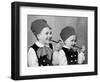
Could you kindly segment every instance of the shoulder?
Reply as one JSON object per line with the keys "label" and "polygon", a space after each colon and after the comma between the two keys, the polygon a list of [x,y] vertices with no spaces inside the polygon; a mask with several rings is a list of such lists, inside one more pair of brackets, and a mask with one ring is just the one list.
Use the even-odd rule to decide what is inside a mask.
{"label": "shoulder", "polygon": [[32,48],[38,47],[36,43],[35,43],[31,46],[29,47]]}
{"label": "shoulder", "polygon": [[31,47],[29,47],[28,51],[31,51],[35,49]]}
{"label": "shoulder", "polygon": [[29,47],[28,53],[35,53],[36,49],[37,51],[38,46],[34,43],[33,45]]}
{"label": "shoulder", "polygon": [[28,51],[28,53],[34,53],[35,51],[31,46]]}
{"label": "shoulder", "polygon": [[59,52],[60,56],[65,55],[65,53],[63,49],[62,48]]}
{"label": "shoulder", "polygon": [[30,50],[31,48],[36,51],[37,51],[39,47],[35,42],[31,47],[30,45]]}
{"label": "shoulder", "polygon": [[70,52],[70,49],[63,47],[62,46],[62,50],[66,53]]}
{"label": "shoulder", "polygon": [[37,56],[36,52],[33,48],[29,48],[28,55],[29,59],[30,57],[33,58],[33,57],[36,58]]}
{"label": "shoulder", "polygon": [[68,48],[62,47],[62,50],[68,50]]}

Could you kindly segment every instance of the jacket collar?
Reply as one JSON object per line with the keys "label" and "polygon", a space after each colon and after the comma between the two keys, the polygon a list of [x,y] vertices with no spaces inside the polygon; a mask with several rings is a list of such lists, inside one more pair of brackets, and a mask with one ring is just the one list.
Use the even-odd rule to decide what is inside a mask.
{"label": "jacket collar", "polygon": [[[39,47],[44,47],[45,45],[41,43],[38,41],[37,40],[35,44]],[[46,47],[49,47],[49,45],[46,45]]]}
{"label": "jacket collar", "polygon": [[72,49],[71,48],[65,45],[63,47],[68,49]]}

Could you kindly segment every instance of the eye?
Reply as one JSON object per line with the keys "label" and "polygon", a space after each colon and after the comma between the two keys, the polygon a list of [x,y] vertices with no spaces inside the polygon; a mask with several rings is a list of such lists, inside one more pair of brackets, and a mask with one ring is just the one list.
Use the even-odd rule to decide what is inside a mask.
{"label": "eye", "polygon": [[47,35],[48,35],[48,32],[44,33]]}
{"label": "eye", "polygon": [[73,42],[73,40],[70,41]]}
{"label": "eye", "polygon": [[52,32],[50,32],[50,35],[52,35]]}
{"label": "eye", "polygon": [[75,43],[77,40],[74,40]]}
{"label": "eye", "polygon": [[75,42],[75,40],[71,40],[71,42]]}

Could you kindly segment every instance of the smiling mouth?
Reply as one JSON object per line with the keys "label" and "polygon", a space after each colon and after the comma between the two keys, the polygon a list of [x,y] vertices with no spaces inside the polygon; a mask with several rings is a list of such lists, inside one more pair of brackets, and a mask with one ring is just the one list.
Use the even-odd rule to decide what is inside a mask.
{"label": "smiling mouth", "polygon": [[46,38],[46,40],[51,41],[52,37],[48,38]]}

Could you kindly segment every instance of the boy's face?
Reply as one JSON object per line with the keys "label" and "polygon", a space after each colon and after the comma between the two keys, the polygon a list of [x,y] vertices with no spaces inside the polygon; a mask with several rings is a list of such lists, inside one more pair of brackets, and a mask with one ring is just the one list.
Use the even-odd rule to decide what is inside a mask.
{"label": "boy's face", "polygon": [[76,35],[73,35],[71,36],[65,40],[65,45],[70,48],[73,48],[76,44]]}
{"label": "boy's face", "polygon": [[46,27],[42,29],[40,33],[39,35],[38,33],[38,39],[43,43],[48,44],[50,40],[52,37],[52,30],[47,27]]}

